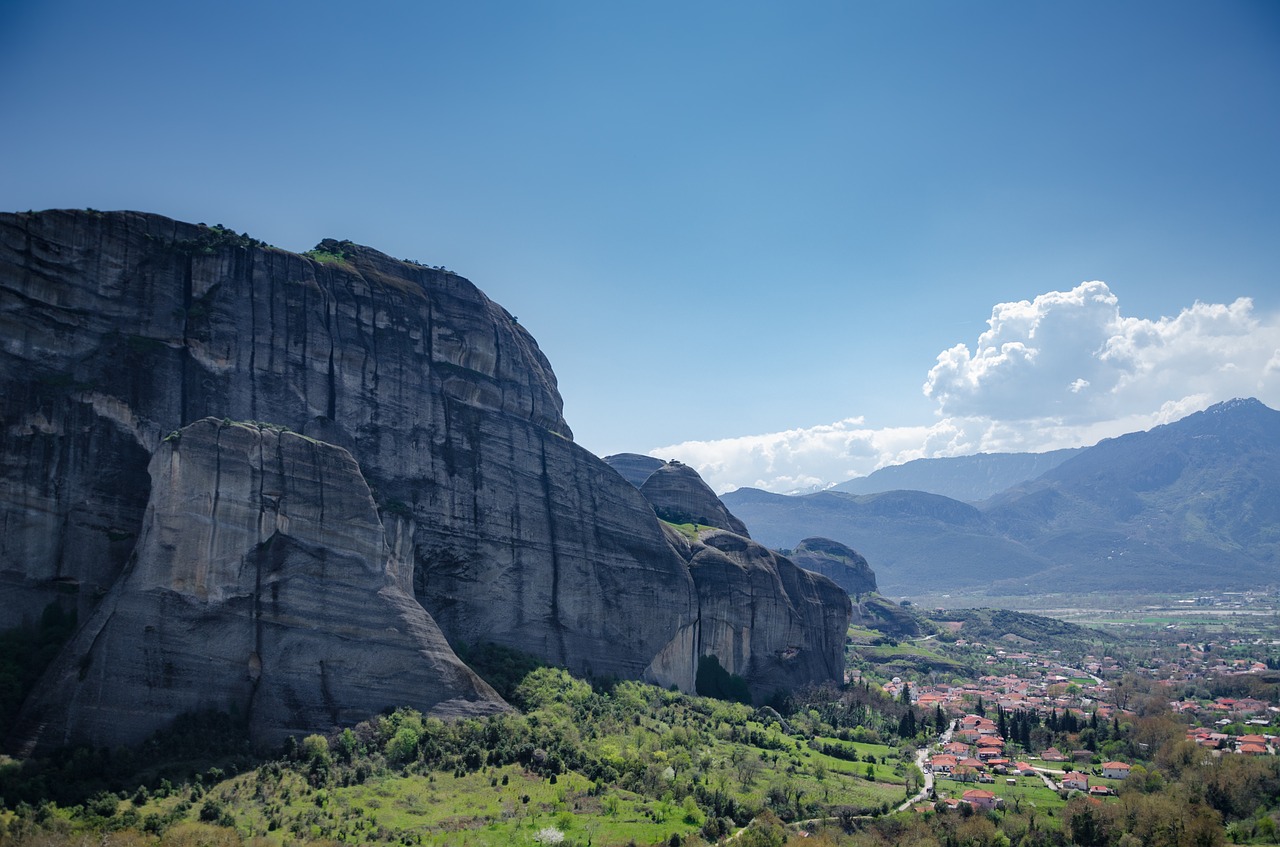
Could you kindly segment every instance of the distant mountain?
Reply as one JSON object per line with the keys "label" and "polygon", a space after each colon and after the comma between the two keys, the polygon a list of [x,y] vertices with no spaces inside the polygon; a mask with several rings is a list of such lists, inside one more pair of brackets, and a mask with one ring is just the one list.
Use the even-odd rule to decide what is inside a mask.
{"label": "distant mountain", "polygon": [[1100,442],[1036,479],[997,495],[984,506],[986,515],[1005,536],[1017,538],[1042,555],[1061,564],[1062,577],[1080,585],[1104,584],[1137,589],[1167,586],[1260,585],[1280,581],[1280,413],[1253,399],[1236,399],[1189,416],[1174,423]]}
{"label": "distant mountain", "polygon": [[882,591],[892,595],[988,586],[1001,593],[1108,590],[1178,591],[1224,587],[1257,587],[1280,582],[1280,414],[1255,400],[1233,400],[1152,430],[1110,439],[1076,453],[1033,480],[1020,483],[976,506],[925,492],[899,491],[859,496],[833,491],[791,498],[745,488],[721,498],[765,545],[786,547],[809,535],[821,535],[855,547],[873,561]]}
{"label": "distant mountain", "polygon": [[914,490],[932,493],[967,502],[979,502],[1016,485],[1036,478],[1077,454],[1084,448],[1072,448],[1040,453],[985,453],[968,456],[920,459],[880,469],[867,476],[854,479],[832,486],[830,490],[859,495],[899,490]]}
{"label": "distant mountain", "polygon": [[772,548],[789,548],[807,536],[823,536],[857,548],[874,566],[881,592],[891,596],[908,595],[942,584],[972,589],[987,586],[995,579],[1025,577],[1054,565],[1018,542],[1001,537],[996,527],[974,506],[924,492],[901,491],[859,496],[834,491],[801,496],[780,495],[753,489],[740,489],[720,498],[751,530],[753,538]]}

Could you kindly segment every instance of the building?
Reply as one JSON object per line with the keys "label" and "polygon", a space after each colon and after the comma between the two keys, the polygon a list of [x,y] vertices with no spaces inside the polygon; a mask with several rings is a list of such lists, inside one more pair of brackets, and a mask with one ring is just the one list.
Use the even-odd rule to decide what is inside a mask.
{"label": "building", "polygon": [[1110,779],[1125,779],[1130,775],[1131,766],[1125,763],[1113,761],[1102,763],[1102,777]]}
{"label": "building", "polygon": [[977,809],[985,811],[992,811],[1003,806],[1002,799],[992,792],[984,789],[969,789],[964,792],[961,799]]}

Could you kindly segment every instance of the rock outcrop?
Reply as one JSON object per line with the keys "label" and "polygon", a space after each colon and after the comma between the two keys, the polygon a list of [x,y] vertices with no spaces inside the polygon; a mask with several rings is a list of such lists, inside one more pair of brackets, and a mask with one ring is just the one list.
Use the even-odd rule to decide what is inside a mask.
{"label": "rock outcrop", "polygon": [[[757,700],[805,680],[838,679],[843,675],[845,634],[852,611],[848,593],[829,579],[800,567],[792,560],[751,540],[743,523],[734,517],[695,470],[678,462],[665,462],[636,454],[617,454],[605,460],[645,496],[665,525],[668,538],[688,564],[697,588],[699,613],[693,648],[697,656],[714,655],[725,670],[744,679]],[[828,560],[839,552],[835,547],[825,548],[815,539],[814,550],[829,550]],[[676,528],[680,524],[696,524],[697,528]],[[845,548],[851,561],[857,554]]]}
{"label": "rock outcrop", "polygon": [[733,515],[694,469],[677,461],[666,462],[637,454],[617,454],[604,459],[608,463],[641,492],[661,519],[678,524],[688,523],[719,528],[750,538],[746,525]]}
{"label": "rock outcrop", "polygon": [[183,713],[213,708],[247,716],[251,737],[266,743],[326,726],[349,725],[401,704],[443,716],[486,714],[507,708],[499,696],[458,659],[435,624],[410,594],[412,571],[389,549],[372,496],[353,457],[342,448],[276,429],[206,419],[189,425],[165,440],[150,463],[151,495],[131,565],[62,655],[19,721],[18,740],[32,749],[81,740],[109,746],[139,742]]}
{"label": "rock outcrop", "polygon": [[744,536],[722,530],[702,530],[692,539],[669,527],[668,534],[686,558],[698,590],[699,614],[697,654],[716,656],[724,669],[745,679],[757,703],[780,690],[790,689],[806,680],[834,680],[843,676],[845,636],[851,612],[849,596],[830,580],[795,566],[790,560]]}
{"label": "rock outcrop", "polygon": [[851,595],[859,595],[877,591],[875,574],[865,558],[856,551],[836,541],[819,537],[811,537],[803,540],[788,553],[788,557],[797,565],[807,570],[826,576]]}
{"label": "rock outcrop", "polygon": [[[698,655],[701,593],[689,562],[675,549],[646,499],[598,458],[574,444],[551,368],[528,332],[468,281],[452,273],[392,258],[348,242],[324,241],[310,255],[291,254],[222,228],[176,222],[156,215],[65,211],[0,215],[0,598],[0,627],[32,619],[52,600],[78,604],[85,622],[117,580],[141,541],[152,485],[146,466],[168,434],[203,418],[267,422],[348,450],[372,490],[387,545],[407,588],[451,641],[503,643],[582,673],[648,680],[692,690]],[[303,556],[294,541],[279,540],[291,557]],[[744,614],[740,627],[763,626]]]}
{"label": "rock outcrop", "polygon": [[803,540],[787,553],[787,558],[803,569],[825,576],[851,596],[851,624],[875,629],[896,637],[916,637],[922,634],[919,618],[910,611],[878,593],[876,575],[864,556],[847,546],[827,538],[811,537]]}
{"label": "rock outcrop", "polygon": [[637,489],[641,488],[646,480],[657,470],[667,464],[662,460],[646,455],[631,453],[622,453],[604,457],[604,461],[608,464]]}

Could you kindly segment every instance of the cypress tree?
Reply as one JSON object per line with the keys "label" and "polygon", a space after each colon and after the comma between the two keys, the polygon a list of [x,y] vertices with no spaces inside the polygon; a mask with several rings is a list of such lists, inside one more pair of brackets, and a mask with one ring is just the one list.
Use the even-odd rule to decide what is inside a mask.
{"label": "cypress tree", "polygon": [[904,739],[913,738],[917,733],[917,727],[913,709],[908,708],[899,723],[898,732],[899,736]]}

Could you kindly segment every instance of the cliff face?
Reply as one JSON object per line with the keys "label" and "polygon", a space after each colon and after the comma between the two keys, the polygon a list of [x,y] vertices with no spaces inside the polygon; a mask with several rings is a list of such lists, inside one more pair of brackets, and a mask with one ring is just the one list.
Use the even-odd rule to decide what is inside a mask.
{"label": "cliff face", "polygon": [[[2,567],[14,602],[5,608],[37,614],[52,590],[79,588],[83,613],[114,580],[137,539],[147,495],[145,464],[166,433],[202,417],[268,421],[349,448],[375,490],[398,554],[414,568],[414,593],[451,637],[510,644],[579,670],[634,678],[695,612],[689,575],[669,551],[641,498],[623,485],[601,486],[599,460],[572,444],[553,373],[533,340],[508,314],[460,276],[397,261],[351,243],[324,242],[322,261],[251,244],[227,232],[134,213],[53,212],[0,217],[0,258],[5,346],[3,366],[4,469]],[[637,617],[632,613],[641,599],[652,605]]]}
{"label": "cliff face", "polygon": [[[231,232],[138,213],[47,212],[0,216],[0,593],[0,627],[37,616],[49,599],[76,600],[86,621],[140,543],[153,484],[146,465],[168,434],[202,418],[265,421],[348,450],[371,488],[398,577],[451,640],[491,641],[531,652],[580,672],[648,679],[692,689],[700,597],[690,566],[673,548],[642,495],[594,456],[573,444],[551,368],[527,332],[465,279],[344,242],[325,241],[311,257],[271,248]],[[217,595],[229,573],[216,572],[203,584]]]}
{"label": "cliff face", "polygon": [[[744,678],[756,700],[811,680],[840,679],[843,675],[844,641],[852,610],[848,593],[826,577],[803,569],[791,560],[750,540],[745,525],[734,517],[694,469],[679,463],[664,462],[635,454],[617,454],[605,460],[644,495],[658,515],[672,522],[690,522],[716,528],[700,529],[688,535],[667,524],[667,537],[689,566],[698,594],[698,625],[692,632],[695,655],[715,655],[727,671]],[[840,551],[822,546],[816,538],[813,546],[834,555]],[[843,547],[853,558],[858,554]]]}
{"label": "cliff face", "polygon": [[213,708],[248,716],[252,737],[270,743],[320,727],[353,724],[399,704],[442,715],[486,714],[506,707],[499,696],[459,661],[432,620],[409,593],[411,574],[388,547],[371,494],[352,456],[343,449],[288,432],[206,419],[178,431],[160,446],[150,464],[152,490],[132,564],[63,653],[19,718],[18,742],[30,749],[89,739],[100,745],[136,744],[184,712]]}
{"label": "cliff face", "polygon": [[789,558],[797,565],[807,570],[826,576],[851,595],[858,595],[877,591],[876,577],[866,559],[856,551],[840,543],[826,538],[814,537],[802,540],[789,554]]}
{"label": "cliff face", "polygon": [[727,671],[745,678],[756,701],[809,681],[842,679],[845,637],[851,613],[850,597],[828,579],[796,567],[790,560],[738,534],[719,530],[704,530],[685,548],[699,597],[698,654],[716,656]]}

